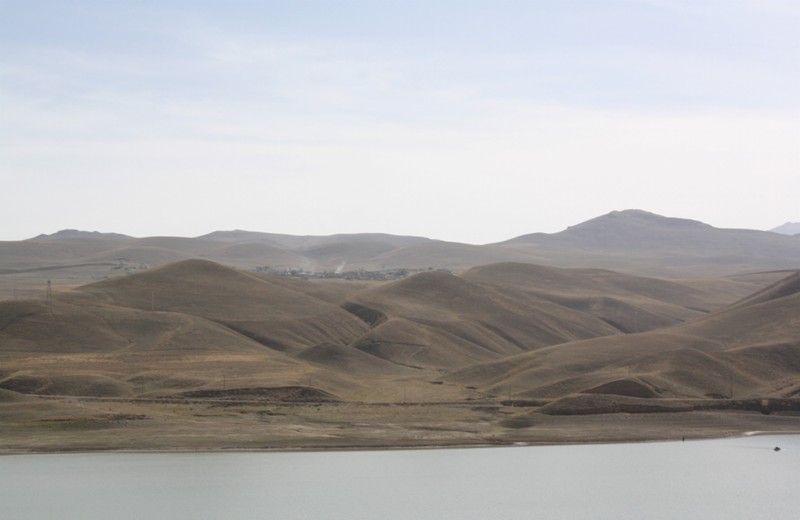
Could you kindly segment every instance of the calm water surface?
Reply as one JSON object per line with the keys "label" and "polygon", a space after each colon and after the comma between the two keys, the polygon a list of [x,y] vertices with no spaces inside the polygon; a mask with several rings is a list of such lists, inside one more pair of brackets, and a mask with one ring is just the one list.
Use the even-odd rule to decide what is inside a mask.
{"label": "calm water surface", "polygon": [[800,436],[757,436],[747,438],[692,442],[397,451],[261,453],[12,455],[0,457],[0,518],[7,519],[312,519],[481,519],[800,519]]}

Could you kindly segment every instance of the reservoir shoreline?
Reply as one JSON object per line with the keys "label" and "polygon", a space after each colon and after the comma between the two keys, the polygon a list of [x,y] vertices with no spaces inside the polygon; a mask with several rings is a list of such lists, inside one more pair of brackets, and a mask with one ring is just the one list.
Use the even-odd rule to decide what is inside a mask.
{"label": "reservoir shoreline", "polygon": [[761,435],[800,434],[800,415],[766,415],[750,412],[718,411],[677,413],[607,414],[572,416],[552,416],[524,411],[498,409],[498,417],[476,424],[476,416],[448,417],[402,413],[363,415],[341,414],[333,418],[321,410],[292,407],[290,411],[279,407],[271,411],[270,421],[255,422],[249,413],[232,413],[224,416],[156,417],[91,421],[86,418],[42,420],[0,421],[0,455],[75,453],[159,453],[377,451],[636,443],[702,440]]}

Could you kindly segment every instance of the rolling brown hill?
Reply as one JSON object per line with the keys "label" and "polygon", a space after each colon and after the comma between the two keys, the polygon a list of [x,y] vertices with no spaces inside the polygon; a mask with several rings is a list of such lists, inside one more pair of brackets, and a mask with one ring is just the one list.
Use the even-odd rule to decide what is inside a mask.
{"label": "rolling brown hill", "polygon": [[419,401],[462,400],[482,395],[551,400],[579,396],[623,395],[632,399],[719,397],[728,395],[731,387],[741,396],[791,396],[798,392],[800,283],[796,274],[720,310],[721,304],[746,287],[759,287],[779,273],[712,281],[709,285],[680,281],[665,281],[595,269],[567,269],[510,263],[477,267],[459,275],[433,270],[390,282],[353,282],[342,280],[307,280],[258,274],[229,268],[206,260],[185,260],[125,276],[119,276],[41,298],[0,301],[0,389],[29,394],[164,397],[198,391],[236,395],[272,395],[270,388],[307,388],[296,393],[359,401],[405,400],[407,390]]}
{"label": "rolling brown hill", "polygon": [[367,329],[363,322],[338,306],[293,290],[284,284],[272,282],[269,278],[235,270],[206,260],[189,260],[148,270],[132,276],[114,278],[80,288],[76,291],[108,304],[130,308],[176,312],[204,318],[220,323],[275,350],[287,351],[326,342],[348,343],[363,334]]}
{"label": "rolling brown hill", "polygon": [[617,329],[594,317],[533,297],[516,298],[445,272],[426,272],[355,294],[352,300],[364,308],[377,310],[384,319],[376,323],[369,336],[357,343],[356,347],[388,359],[401,359],[400,363],[450,369],[470,363],[512,354],[564,341],[620,333]]}
{"label": "rolling brown hill", "polygon": [[791,397],[800,393],[800,274],[793,274],[756,295],[706,316],[684,323],[646,333],[599,338],[557,345],[493,362],[471,367],[451,375],[452,381],[469,382],[489,392],[508,393],[527,398],[558,398],[583,394],[606,394],[639,397],[716,398],[723,397]]}
{"label": "rolling brown hill", "polygon": [[629,275],[601,269],[563,269],[531,264],[503,263],[476,267],[461,274],[464,279],[489,285],[506,293],[520,293],[527,294],[596,316],[623,332],[638,332],[667,326],[704,315],[714,306],[706,293],[688,286],[664,280]]}
{"label": "rolling brown hill", "polygon": [[147,395],[150,391],[163,395],[225,379],[225,372],[242,373],[236,367],[244,364],[267,381],[282,373],[283,379],[292,374],[301,374],[307,371],[303,365],[238,333],[223,325],[199,317],[171,312],[139,310],[101,303],[80,294],[62,294],[47,301],[23,300],[0,302],[0,356],[3,368],[0,372],[0,388],[25,393],[60,395],[117,396]]}

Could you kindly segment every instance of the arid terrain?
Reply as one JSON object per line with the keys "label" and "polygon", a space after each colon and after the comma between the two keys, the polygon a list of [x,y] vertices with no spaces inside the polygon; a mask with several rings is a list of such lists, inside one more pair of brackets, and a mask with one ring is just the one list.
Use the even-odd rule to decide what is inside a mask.
{"label": "arid terrain", "polygon": [[[800,237],[760,231],[716,229],[698,222],[629,211],[611,213],[554,235],[530,234],[498,245],[474,246],[387,235],[300,237],[243,232],[219,232],[195,239],[169,237],[138,239],[110,234],[66,232],[25,241],[0,243],[0,451],[139,449],[228,449],[384,447],[670,439],[740,434],[749,431],[800,431]],[[376,274],[400,269],[387,280]]]}

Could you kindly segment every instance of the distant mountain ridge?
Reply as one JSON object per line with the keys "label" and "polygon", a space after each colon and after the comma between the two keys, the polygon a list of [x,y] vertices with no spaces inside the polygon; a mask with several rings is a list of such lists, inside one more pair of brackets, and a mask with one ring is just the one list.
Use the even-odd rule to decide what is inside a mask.
{"label": "distant mountain ridge", "polygon": [[800,222],[787,222],[779,226],[770,230],[771,231],[777,233],[789,235],[795,235],[800,234]]}
{"label": "distant mountain ridge", "polygon": [[117,233],[108,233],[96,231],[87,231],[72,229],[63,229],[52,234],[41,234],[27,240],[46,240],[53,239],[76,238],[98,238],[121,239],[129,239],[133,237]]}
{"label": "distant mountain ridge", "polygon": [[720,229],[695,220],[666,217],[640,210],[627,210],[613,212],[570,227],[560,233],[548,234],[538,233],[521,236],[496,245],[517,250],[534,250],[541,263],[566,267],[598,267],[653,276],[680,276],[681,272],[691,272],[703,276],[719,272],[740,272],[764,269],[792,269],[800,266],[800,244],[793,238],[766,231],[739,229]]}
{"label": "distant mountain ridge", "polygon": [[[646,276],[676,278],[718,276],[736,273],[800,268],[800,239],[768,231],[717,228],[696,220],[667,217],[641,210],[612,211],[555,233],[532,233],[494,244],[471,245],[419,237],[374,233],[321,236],[299,236],[238,230],[213,232],[196,238],[170,237],[135,238],[120,234],[66,230],[19,242],[0,242],[0,274],[89,264],[150,266],[187,259],[207,259],[244,270],[316,272],[378,271],[396,269],[445,269],[458,272],[477,266],[501,262],[514,262],[574,268],[599,268]],[[93,279],[118,274],[111,271],[104,275],[96,270],[91,275]]]}

